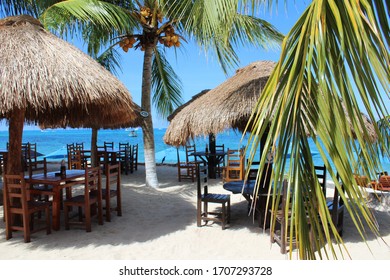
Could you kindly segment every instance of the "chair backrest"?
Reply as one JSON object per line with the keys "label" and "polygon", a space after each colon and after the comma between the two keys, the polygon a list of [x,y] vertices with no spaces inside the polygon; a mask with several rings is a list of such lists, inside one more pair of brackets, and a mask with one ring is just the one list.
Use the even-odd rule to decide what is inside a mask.
{"label": "chair backrest", "polygon": [[227,151],[227,166],[239,166],[241,165],[245,166],[245,157],[243,149],[232,149],[228,148]]}
{"label": "chair backrest", "polygon": [[197,187],[197,197],[198,203],[202,200],[202,196],[207,195],[208,193],[208,166],[206,165],[198,165],[200,164],[196,165],[196,169]]}
{"label": "chair backrest", "polygon": [[186,160],[187,164],[189,162],[194,162],[196,160],[194,155],[192,154],[196,153],[196,145],[194,144],[189,144],[185,146],[186,154]]}
{"label": "chair backrest", "polygon": [[130,144],[128,142],[126,143],[119,143],[119,150],[118,157],[121,162],[126,162],[130,160],[131,152]]}
{"label": "chair backrest", "polygon": [[22,211],[20,214],[27,215],[28,205],[27,206],[28,197],[27,190],[25,182],[23,173],[18,175],[14,175],[4,174],[4,202],[6,219],[10,217],[11,208],[15,209],[16,208]]}
{"label": "chair backrest", "polygon": [[84,150],[84,143],[82,142],[80,143],[75,143],[74,149],[75,148],[77,150]]}
{"label": "chair backrest", "polygon": [[120,172],[121,170],[120,163],[118,162],[114,164],[107,164],[106,167],[105,176],[106,174],[106,197],[109,197],[109,192],[111,188],[111,186],[115,186],[115,190],[118,191],[120,190],[121,179],[120,178]]}
{"label": "chair backrest", "polygon": [[132,156],[131,154],[134,163],[136,164],[138,161],[138,144],[134,144],[132,147]]}
{"label": "chair backrest", "polygon": [[125,150],[125,148],[130,146],[129,142],[124,143],[120,142],[119,145],[119,150]]}
{"label": "chair backrest", "polygon": [[225,145],[223,144],[219,145],[216,145],[215,148],[216,152],[225,152]]}
{"label": "chair backrest", "polygon": [[114,142],[108,142],[104,141],[104,148],[107,149],[114,149]]}
{"label": "chair backrest", "polygon": [[314,166],[316,173],[318,179],[323,191],[325,198],[326,196],[326,174],[327,174],[326,170],[326,166],[324,165],[322,166]]}
{"label": "chair backrest", "polygon": [[386,191],[390,191],[390,176],[388,175],[382,175],[381,177],[380,175],[379,182],[379,190]]}
{"label": "chair backrest", "polygon": [[87,205],[89,202],[89,197],[90,193],[97,193],[97,195],[101,197],[101,171],[100,167],[89,167],[85,169],[85,187],[84,192],[86,203]]}
{"label": "chair backrest", "polygon": [[226,182],[232,181],[243,180],[245,176],[245,158],[244,149],[229,149],[228,147],[227,154],[227,159],[226,164],[224,169],[223,180]]}
{"label": "chair backrest", "polygon": [[45,157],[43,160],[36,161],[35,166],[29,165],[28,168],[29,177],[31,177],[32,176],[34,171],[43,171],[43,172],[46,176],[47,172],[47,161]]}
{"label": "chair backrest", "polygon": [[82,160],[81,151],[79,150],[73,149],[68,156],[68,169],[81,169],[83,168],[83,164]]}

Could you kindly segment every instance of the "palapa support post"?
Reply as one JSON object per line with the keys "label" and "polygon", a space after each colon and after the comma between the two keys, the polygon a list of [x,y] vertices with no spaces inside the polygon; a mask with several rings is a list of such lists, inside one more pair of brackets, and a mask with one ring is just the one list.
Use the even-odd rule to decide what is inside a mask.
{"label": "palapa support post", "polygon": [[8,154],[13,156],[8,156],[7,161],[7,167],[6,174],[16,175],[23,171],[22,168],[22,141],[23,129],[25,114],[25,108],[15,108],[12,112],[11,116],[9,120],[9,147]]}
{"label": "palapa support post", "polygon": [[215,135],[212,133],[210,133],[209,136],[209,151],[211,155],[209,157],[208,164],[208,168],[209,178],[211,178],[215,179],[216,177],[216,160],[215,156],[216,150],[216,144]]}

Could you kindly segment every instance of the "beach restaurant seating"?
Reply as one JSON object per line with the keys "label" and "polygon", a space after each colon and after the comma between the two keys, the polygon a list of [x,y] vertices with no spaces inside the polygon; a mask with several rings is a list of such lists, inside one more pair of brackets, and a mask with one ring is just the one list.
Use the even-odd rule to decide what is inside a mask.
{"label": "beach restaurant seating", "polygon": [[[77,194],[72,197],[67,199],[63,202],[64,206],[65,228],[67,230],[69,230],[71,224],[76,225],[84,225],[87,232],[91,232],[91,218],[93,215],[97,215],[99,225],[103,225],[102,204],[102,196],[101,175],[101,171],[100,167],[87,167],[85,170],[85,180],[82,187],[82,193],[78,195]],[[71,219],[70,214],[70,210],[75,207],[79,208],[78,209],[78,220]],[[84,215],[83,217],[82,209],[84,209]]]}
{"label": "beach restaurant seating", "polygon": [[[216,172],[220,178],[223,172],[223,168],[225,167],[225,157],[222,157],[220,161],[218,163],[217,161]],[[225,151],[225,145],[223,144],[219,145],[215,145],[216,153],[224,153]]]}
{"label": "beach restaurant seating", "polygon": [[119,160],[121,164],[121,173],[125,173],[127,175],[131,168],[131,164],[130,166],[131,160],[131,148],[129,143],[127,142],[125,143],[119,143],[118,161]]}
{"label": "beach restaurant seating", "polygon": [[[121,168],[119,162],[115,164],[107,164],[105,174],[106,175],[105,188],[102,189],[102,198],[104,203],[104,207],[106,211],[106,221],[111,222],[111,211],[116,211],[118,216],[122,216],[121,197],[121,180],[120,176]],[[111,202],[111,198],[116,198],[116,203],[115,207],[112,207]]]}
{"label": "beach restaurant seating", "polygon": [[[54,196],[53,187],[49,185],[37,184],[39,185],[30,185],[29,187],[29,191],[30,195],[33,195],[37,200],[42,201],[49,201],[49,197]],[[48,171],[46,158],[43,158],[45,159],[36,162],[36,164],[35,168],[32,168],[32,166],[29,166],[28,174],[30,178],[33,176],[34,172],[38,172],[42,173],[46,175]]]}
{"label": "beach restaurant seating", "polygon": [[[344,201],[340,195],[339,191],[335,186],[334,191],[333,199],[327,203],[327,206],[331,215],[333,224],[336,228],[339,235],[342,236],[343,232],[344,220],[344,210],[345,206],[344,205]],[[344,189],[342,186],[342,190],[344,193]]]}
{"label": "beach restaurant seating", "polygon": [[196,174],[196,164],[193,164],[195,163],[185,161],[185,162],[180,160],[180,157],[179,148],[177,148],[177,159],[178,177],[178,181],[180,182],[185,179],[189,179],[193,181],[191,182],[195,182]]}
{"label": "beach restaurant seating", "polygon": [[[16,231],[23,231],[24,239],[25,242],[31,242],[31,234],[41,230],[46,230],[47,235],[51,233],[50,216],[50,202],[37,201],[29,199],[27,187],[24,179],[24,175],[23,173],[19,175],[4,175],[4,206],[6,229],[6,240],[12,238],[13,232]],[[35,214],[42,213],[40,212],[45,212],[45,221],[44,225],[34,225]],[[21,217],[19,223],[17,221],[17,217]]]}
{"label": "beach restaurant seating", "polygon": [[324,165],[322,166],[314,166],[315,172],[323,191],[325,198],[326,196],[326,183],[327,173],[326,166]]}
{"label": "beach restaurant seating", "polygon": [[377,189],[380,191],[390,191],[390,176],[388,175],[381,175],[379,178],[379,182],[377,186]]}
{"label": "beach restaurant seating", "polygon": [[108,142],[104,141],[104,149],[107,149],[105,150],[110,149],[114,149],[114,142]]}
{"label": "beach restaurant seating", "polygon": [[[201,228],[203,220],[206,224],[210,221],[221,223],[223,231],[225,229],[227,224],[230,224],[230,194],[226,194],[208,193],[208,166],[196,164],[196,168],[197,188],[197,226]],[[214,209],[209,210],[209,204],[216,204],[222,206],[220,210]]]}
{"label": "beach restaurant seating", "polygon": [[227,154],[227,161],[226,165],[223,169],[223,181],[225,182],[236,181],[240,181],[244,180],[245,172],[245,157],[244,150],[243,148],[239,149],[229,149],[228,147]]}
{"label": "beach restaurant seating", "polygon": [[134,170],[138,170],[138,144],[133,144],[135,145],[132,145],[131,157],[130,166],[130,170],[132,174]]}

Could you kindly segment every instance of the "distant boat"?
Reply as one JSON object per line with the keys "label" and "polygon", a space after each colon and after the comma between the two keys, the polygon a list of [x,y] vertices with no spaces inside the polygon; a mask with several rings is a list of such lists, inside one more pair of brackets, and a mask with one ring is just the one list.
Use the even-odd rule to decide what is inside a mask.
{"label": "distant boat", "polygon": [[137,134],[135,130],[131,130],[131,132],[129,134],[130,137],[137,137]]}

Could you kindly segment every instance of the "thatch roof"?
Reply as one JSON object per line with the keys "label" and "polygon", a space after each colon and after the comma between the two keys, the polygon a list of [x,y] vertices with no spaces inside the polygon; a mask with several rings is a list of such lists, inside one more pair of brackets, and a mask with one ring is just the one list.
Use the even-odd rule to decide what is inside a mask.
{"label": "thatch roof", "polygon": [[[211,133],[216,134],[231,128],[241,131],[244,131],[255,106],[268,79],[277,63],[270,61],[258,61],[252,63],[247,66],[237,70],[234,76],[228,79],[212,90],[206,90],[196,95],[188,102],[177,109],[173,114],[168,117],[170,123],[164,136],[165,143],[175,146],[185,145],[187,141],[199,136],[206,136]],[[362,114],[363,121],[371,139],[375,140],[377,137],[372,123],[366,115]],[[306,133],[309,137],[311,131],[315,132],[315,128],[311,127]],[[311,126],[308,122],[306,125]]]}
{"label": "thatch roof", "polygon": [[125,126],[139,126],[141,121],[139,114],[140,108],[132,100],[129,92],[122,83],[93,59],[74,46],[45,30],[38,20],[29,16],[18,16],[0,19],[0,118],[9,119],[14,108],[26,109],[25,122],[38,124],[42,127],[84,127],[111,128]]}
{"label": "thatch roof", "polygon": [[170,123],[164,136],[164,141],[168,144],[176,146],[184,145],[190,139],[200,136],[206,136],[211,133],[215,134],[231,128],[240,130],[244,130],[260,94],[276,64],[275,62],[269,61],[258,61],[236,71],[236,74],[215,88],[207,92],[185,104],[185,106],[179,107],[179,112],[175,111],[171,116]]}

